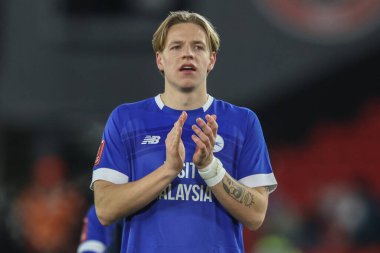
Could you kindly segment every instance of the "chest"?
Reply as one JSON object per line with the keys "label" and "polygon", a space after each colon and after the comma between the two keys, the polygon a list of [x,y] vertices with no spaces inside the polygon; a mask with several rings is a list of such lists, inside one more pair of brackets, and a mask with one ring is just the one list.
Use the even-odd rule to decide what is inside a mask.
{"label": "chest", "polygon": [[[165,141],[177,118],[164,116],[146,118],[148,117],[140,117],[126,122],[123,128],[122,137],[126,152],[127,159],[130,163],[131,173],[136,180],[148,174],[163,164],[166,159],[166,148]],[[220,119],[218,132],[213,151],[215,156],[221,160],[227,170],[232,169],[239,156],[244,143],[244,139],[241,128],[236,125],[226,123]],[[188,118],[184,125],[181,138],[185,147],[185,159],[183,171],[179,176],[181,178],[195,179],[195,172],[196,168],[192,162],[192,158],[195,151],[196,146],[191,137],[194,133],[192,126],[199,115],[195,115]]]}

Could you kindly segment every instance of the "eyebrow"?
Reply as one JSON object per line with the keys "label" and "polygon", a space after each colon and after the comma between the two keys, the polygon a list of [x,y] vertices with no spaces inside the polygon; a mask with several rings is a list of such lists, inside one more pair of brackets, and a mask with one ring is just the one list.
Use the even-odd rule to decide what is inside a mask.
{"label": "eyebrow", "polygon": [[180,41],[173,41],[171,42],[167,45],[177,44],[181,44],[184,42]]}
{"label": "eyebrow", "polygon": [[201,44],[206,45],[203,41],[192,41],[193,44]]}
{"label": "eyebrow", "polygon": [[[169,45],[178,44],[182,44],[185,42],[177,40],[175,41],[173,41],[168,44]],[[199,44],[206,45],[203,41],[195,40],[196,41],[191,41],[191,44]]]}

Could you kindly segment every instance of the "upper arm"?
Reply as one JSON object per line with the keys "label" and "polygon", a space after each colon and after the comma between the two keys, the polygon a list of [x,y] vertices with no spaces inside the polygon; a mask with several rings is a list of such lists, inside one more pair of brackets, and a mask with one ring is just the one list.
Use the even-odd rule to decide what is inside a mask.
{"label": "upper arm", "polygon": [[247,113],[247,121],[246,129],[242,129],[244,132],[244,142],[240,151],[237,166],[237,180],[241,183],[249,187],[257,187],[271,186],[271,192],[275,189],[277,182],[273,173],[265,140],[259,120],[256,115],[252,111],[248,110]]}
{"label": "upper arm", "polygon": [[103,133],[102,140],[93,169],[92,181],[90,188],[92,189],[96,180],[105,180],[117,184],[125,183],[129,181],[129,161],[126,157],[128,153],[127,147],[122,134],[126,131],[123,120],[126,116],[116,108],[111,114],[108,120]]}

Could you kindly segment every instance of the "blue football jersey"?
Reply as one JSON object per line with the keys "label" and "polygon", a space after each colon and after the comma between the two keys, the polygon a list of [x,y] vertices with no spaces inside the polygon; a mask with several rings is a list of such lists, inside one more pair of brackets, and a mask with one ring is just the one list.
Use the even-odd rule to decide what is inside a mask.
{"label": "blue football jersey", "polygon": [[[213,195],[211,190],[200,176],[192,160],[195,149],[195,144],[191,138],[193,131],[191,126],[196,123],[196,118],[200,117],[204,119],[206,114],[217,114],[218,132],[214,149],[214,156],[219,158],[227,172],[238,181],[249,187],[268,186],[272,192],[277,185],[271,166],[266,145],[260,124],[256,115],[249,109],[236,106],[209,96],[207,103],[201,108],[187,111],[188,117],[183,127],[182,138],[186,152],[186,156],[182,171],[157,197],[153,202],[134,214],[125,218],[127,224],[124,228],[122,247],[122,252],[161,252],[165,253],[210,252],[244,252],[241,223],[232,217],[217,200]],[[124,104],[116,108],[111,114],[107,122],[93,170],[93,176],[91,186],[97,180],[105,180],[117,184],[121,184],[139,180],[163,164],[166,156],[165,140],[167,135],[182,112],[165,106],[159,96],[134,103]]]}
{"label": "blue football jersey", "polygon": [[84,220],[83,228],[81,238],[81,242],[78,248],[77,253],[102,253],[106,252],[106,250],[111,244],[113,240],[114,229],[117,223],[107,226],[103,226],[98,219],[95,211],[95,207],[93,204],[89,209]]}

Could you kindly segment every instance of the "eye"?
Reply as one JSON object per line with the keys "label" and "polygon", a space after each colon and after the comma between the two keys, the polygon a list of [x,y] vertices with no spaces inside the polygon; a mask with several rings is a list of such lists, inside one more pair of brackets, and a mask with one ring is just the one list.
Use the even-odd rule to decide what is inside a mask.
{"label": "eye", "polygon": [[195,45],[195,49],[198,50],[203,50],[204,49],[203,45]]}
{"label": "eye", "polygon": [[175,45],[170,48],[172,50],[176,50],[180,49],[180,45]]}

